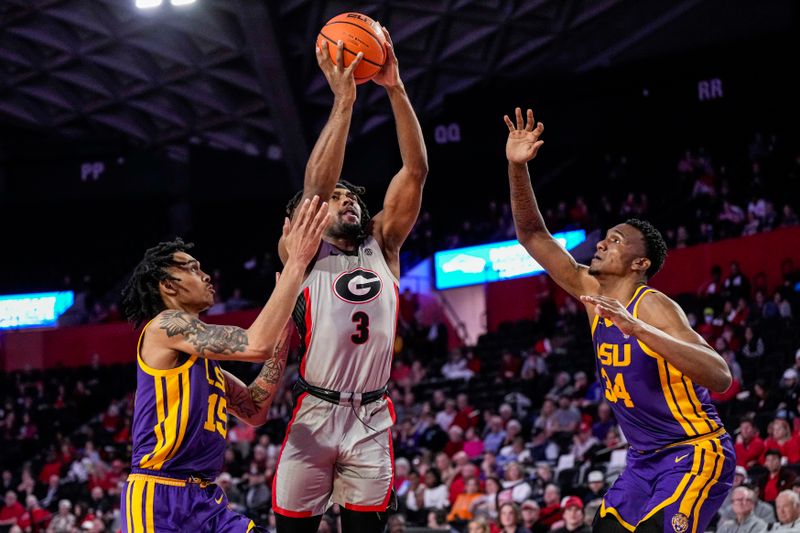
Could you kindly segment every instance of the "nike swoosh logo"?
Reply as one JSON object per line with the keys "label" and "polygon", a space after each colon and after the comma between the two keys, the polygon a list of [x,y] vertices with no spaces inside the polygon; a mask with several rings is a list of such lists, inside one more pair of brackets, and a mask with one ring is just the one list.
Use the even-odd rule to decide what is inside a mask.
{"label": "nike swoosh logo", "polygon": [[223,499],[223,495],[220,495],[219,498],[215,499],[215,501],[217,504],[221,504]]}
{"label": "nike swoosh logo", "polygon": [[691,452],[686,454],[682,456],[680,456],[675,458],[675,463],[677,463],[679,462],[688,456]]}

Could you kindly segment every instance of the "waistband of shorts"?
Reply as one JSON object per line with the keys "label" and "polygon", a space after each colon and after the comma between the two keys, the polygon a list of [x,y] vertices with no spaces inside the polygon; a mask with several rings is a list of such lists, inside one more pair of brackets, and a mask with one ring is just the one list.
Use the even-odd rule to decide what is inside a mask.
{"label": "waistband of shorts", "polygon": [[214,480],[207,479],[196,475],[174,474],[137,468],[132,468],[131,472],[126,480],[131,481],[151,481],[155,483],[172,486],[184,487],[188,485],[197,485],[201,488],[205,488],[214,483]]}
{"label": "waistband of shorts", "polygon": [[305,381],[302,377],[299,377],[295,385],[301,392],[306,392],[311,395],[318,398],[337,405],[350,405],[357,407],[371,403],[379,400],[386,395],[388,391],[388,387],[386,386],[374,391],[360,393],[356,392],[343,392],[335,391],[314,386]]}
{"label": "waistband of shorts", "polygon": [[631,448],[631,450],[639,454],[649,454],[680,446],[690,445],[721,436],[727,433],[724,427],[720,426],[717,430],[684,440],[675,442],[653,450],[646,450],[644,451]]}

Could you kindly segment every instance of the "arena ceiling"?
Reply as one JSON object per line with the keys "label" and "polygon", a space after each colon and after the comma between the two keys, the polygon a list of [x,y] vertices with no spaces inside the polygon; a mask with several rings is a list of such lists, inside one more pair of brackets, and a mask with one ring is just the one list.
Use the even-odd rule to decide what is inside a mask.
{"label": "arena ceiling", "polygon": [[[688,0],[666,2],[655,0],[375,0],[370,2],[330,0],[199,0],[194,6],[145,11],[134,8],[134,0],[0,0],[0,119],[76,137],[122,135],[139,144],[164,146],[202,143],[250,154],[284,159],[294,180],[300,180],[310,139],[326,116],[331,94],[316,65],[313,50],[314,37],[325,20],[343,11],[359,10],[377,19],[392,31],[406,85],[417,110],[423,117],[435,112],[448,93],[464,90],[491,78],[519,78],[547,71],[580,72],[687,43],[680,29],[701,17],[759,4],[749,9],[764,13],[767,5],[778,11],[792,2],[776,0],[764,2]],[[380,88],[370,84],[361,89],[352,134],[362,135],[392,119]],[[714,35],[748,33],[759,16],[742,13],[742,24],[715,30]]]}

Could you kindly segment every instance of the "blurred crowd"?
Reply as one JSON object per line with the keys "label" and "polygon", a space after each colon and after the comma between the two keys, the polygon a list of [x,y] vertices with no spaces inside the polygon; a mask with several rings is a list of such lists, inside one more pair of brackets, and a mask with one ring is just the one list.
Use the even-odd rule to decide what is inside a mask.
{"label": "blurred crowd", "polygon": [[[399,533],[411,525],[446,531],[527,533],[587,531],[604,492],[625,466],[626,442],[596,381],[591,342],[582,309],[574,300],[543,297],[535,319],[506,324],[480,338],[476,345],[452,350],[447,327],[441,322],[421,322],[415,295],[406,290],[401,295],[400,324],[389,388],[397,415],[394,437],[396,497],[388,530]],[[727,361],[734,379],[729,390],[711,395],[729,431],[735,435],[737,456],[735,487],[713,524],[720,531],[796,530],[800,507],[800,300],[798,267],[786,259],[779,284],[770,286],[764,273],[742,271],[738,263],[715,266],[695,293],[676,296],[693,326]],[[85,368],[19,372],[0,375],[0,470],[4,502],[0,510],[0,531],[119,531],[119,495],[129,468],[132,403],[135,375],[133,365],[103,367],[95,363]],[[548,202],[543,214],[551,231],[603,228],[629,217],[649,218],[660,228],[673,248],[798,224],[797,203],[800,178],[800,158],[778,135],[755,133],[744,154],[713,153],[700,147],[683,152],[663,179],[641,180],[645,168],[620,155],[605,155],[592,171],[601,178],[588,185],[584,198],[564,190],[570,201]],[[272,529],[271,481],[291,408],[290,384],[296,379],[297,365],[287,368],[283,392],[276,397],[268,423],[257,429],[230,419],[224,470],[216,482],[226,490],[232,506]],[[516,237],[507,198],[489,200],[484,211],[440,221],[424,210],[403,251],[405,268],[436,250]],[[251,308],[264,298],[256,297],[276,267],[270,254],[256,254],[228,279],[219,269],[211,272],[220,299],[211,314]],[[63,325],[119,321],[115,299],[83,275],[78,282],[66,276],[62,288],[77,291],[77,306],[62,319]],[[324,518],[319,531],[338,531],[335,506]],[[259,368],[234,362],[229,369],[247,379]],[[628,191],[617,197],[607,190]]]}
{"label": "blurred crowd", "polygon": [[[576,167],[541,183],[538,173],[534,179],[545,221],[552,232],[575,229],[602,230],[631,217],[648,219],[661,230],[671,249],[733,237],[744,236],[800,223],[800,148],[779,134],[756,132],[747,143],[731,142],[713,149],[697,146],[672,155],[672,160],[663,161],[649,153],[638,158],[623,154],[587,153]],[[423,209],[401,252],[402,271],[406,271],[437,251],[516,238],[507,187],[482,190],[485,195],[476,209],[467,203],[448,206],[447,216],[437,216],[434,211]],[[210,272],[219,300],[210,313],[222,313],[259,306],[274,284],[274,273],[280,264],[270,251],[255,249],[244,255],[243,262],[214,264]],[[63,276],[62,289],[76,291],[76,305],[59,321],[65,326],[86,323],[112,322],[120,319],[119,287],[127,272],[117,271],[96,278],[85,273]],[[580,183],[582,195],[575,196],[575,181]],[[584,175],[595,176],[590,180],[582,179]]]}
{"label": "blurred crowd", "polygon": [[[582,309],[570,298],[559,307],[552,298],[542,301],[537,319],[500,325],[499,331],[483,335],[475,346],[449,350],[448,330],[442,323],[420,324],[413,294],[403,291],[398,342],[389,385],[397,416],[394,437],[396,506],[389,527],[397,533],[412,525],[451,531],[587,531],[604,492],[625,466],[626,442],[596,381],[591,343]],[[3,374],[4,397],[0,411],[4,504],[0,511],[0,531],[119,531],[119,495],[129,467],[132,394],[135,384],[133,366],[105,367],[94,365],[84,368]],[[728,429],[735,435],[738,463],[735,490],[720,512],[718,530],[745,522],[784,523],[787,516],[797,518],[800,464],[800,330],[796,316],[800,303],[796,290],[798,272],[786,261],[781,285],[765,286],[759,274],[742,272],[736,263],[715,268],[696,293],[677,296],[695,329],[727,360],[735,380],[729,391],[712,396]],[[290,365],[267,424],[257,429],[230,419],[224,470],[217,481],[227,492],[232,507],[273,528],[271,483],[285,428],[291,414],[291,393],[286,385],[294,381],[298,367]],[[320,531],[337,531],[336,507],[326,515]],[[246,379],[259,368],[235,363],[228,369]]]}

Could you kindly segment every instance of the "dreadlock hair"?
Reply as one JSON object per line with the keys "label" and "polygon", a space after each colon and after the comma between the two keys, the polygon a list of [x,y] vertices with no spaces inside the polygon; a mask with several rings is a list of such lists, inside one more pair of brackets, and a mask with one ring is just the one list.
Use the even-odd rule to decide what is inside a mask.
{"label": "dreadlock hair", "polygon": [[667,246],[660,232],[649,222],[638,219],[629,219],[624,223],[637,229],[642,235],[645,241],[646,257],[651,261],[651,265],[645,273],[648,279],[652,278],[655,274],[659,272],[665,261],[667,253]]}
{"label": "dreadlock hair", "polygon": [[[360,226],[362,231],[358,238],[360,242],[367,237],[366,229],[371,217],[368,208],[362,198],[366,193],[365,187],[355,185],[345,180],[341,180],[336,184],[335,188],[343,188],[355,194],[357,202],[361,210]],[[287,216],[292,217],[303,196],[303,190],[299,190],[287,203],[286,210]]]}
{"label": "dreadlock hair", "polygon": [[193,247],[194,243],[185,243],[181,238],[177,238],[173,241],[162,242],[146,251],[143,258],[134,269],[132,274],[122,291],[123,312],[127,320],[131,322],[138,328],[141,324],[157,315],[166,308],[162,299],[159,289],[159,282],[168,279],[176,280],[168,273],[167,267],[181,265],[172,258],[176,252],[185,252]]}

